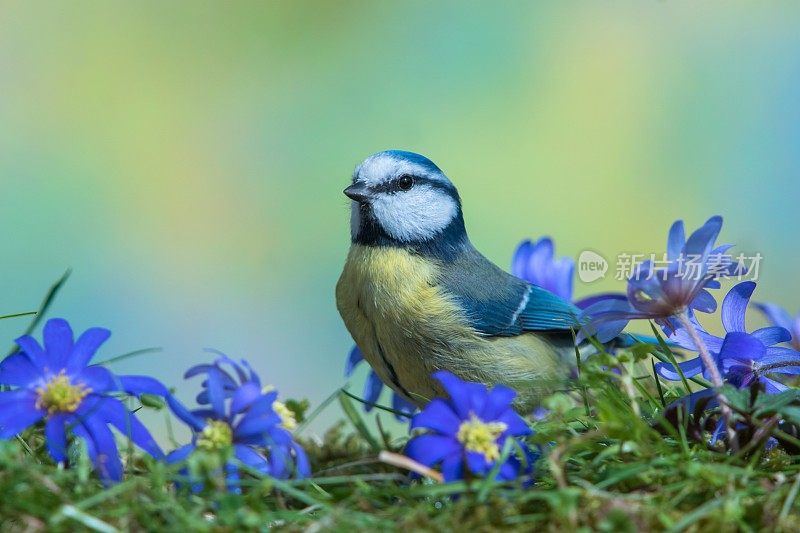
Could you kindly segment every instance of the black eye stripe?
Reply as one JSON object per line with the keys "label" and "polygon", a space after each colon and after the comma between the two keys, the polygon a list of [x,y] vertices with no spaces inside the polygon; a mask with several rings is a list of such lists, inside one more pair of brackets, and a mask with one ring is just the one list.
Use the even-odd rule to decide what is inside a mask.
{"label": "black eye stripe", "polygon": [[[415,176],[412,176],[414,186],[419,185],[426,185],[431,188],[443,191],[454,197],[456,193],[453,186],[431,178]],[[379,185],[371,187],[374,192],[383,193],[391,193],[406,192],[399,186],[399,179],[404,176],[400,176],[400,177],[390,180]]]}

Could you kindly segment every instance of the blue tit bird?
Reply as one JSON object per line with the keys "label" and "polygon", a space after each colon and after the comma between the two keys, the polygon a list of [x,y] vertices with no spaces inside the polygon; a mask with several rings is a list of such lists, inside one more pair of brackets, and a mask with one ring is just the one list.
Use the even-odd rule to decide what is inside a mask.
{"label": "blue tit bird", "polygon": [[434,397],[446,395],[438,382],[430,376],[437,370],[446,370],[465,380],[493,385],[503,384],[517,390],[516,407],[523,412],[533,408],[549,392],[568,377],[576,359],[573,330],[578,329],[578,310],[572,303],[544,289],[510,275],[484,257],[471,243],[466,232],[459,191],[440,169],[426,157],[406,151],[393,150],[376,153],[355,168],[351,184],[343,191],[351,200],[351,247],[336,289],[337,308],[356,344],[381,380],[413,404],[421,407]]}

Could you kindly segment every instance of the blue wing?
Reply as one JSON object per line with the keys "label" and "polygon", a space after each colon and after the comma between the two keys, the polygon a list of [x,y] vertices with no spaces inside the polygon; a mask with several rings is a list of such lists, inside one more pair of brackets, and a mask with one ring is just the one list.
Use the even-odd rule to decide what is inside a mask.
{"label": "blue wing", "polygon": [[531,290],[528,301],[517,320],[524,331],[567,330],[579,328],[578,317],[581,311],[570,302],[538,286],[530,285]]}
{"label": "blue wing", "polygon": [[442,270],[441,284],[460,304],[468,321],[477,331],[490,336],[514,336],[529,331],[567,331],[578,328],[578,317],[581,311],[571,303],[546,290],[507,274],[473,249],[466,252]]}

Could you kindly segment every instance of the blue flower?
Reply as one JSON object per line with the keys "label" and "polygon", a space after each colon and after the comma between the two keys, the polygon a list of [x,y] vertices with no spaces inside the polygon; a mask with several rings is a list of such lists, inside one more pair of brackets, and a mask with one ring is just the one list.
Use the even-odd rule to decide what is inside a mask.
{"label": "blue flower", "polygon": [[[428,429],[426,433],[413,437],[407,445],[405,452],[408,457],[428,467],[441,463],[442,474],[447,482],[475,476],[486,477],[495,466],[508,439],[532,434],[532,430],[514,410],[511,405],[516,393],[508,387],[497,385],[489,391],[484,384],[463,381],[447,371],[439,371],[433,374],[449,395],[449,399],[434,399],[412,419],[411,429]],[[498,470],[497,480],[510,480],[518,478],[522,474],[531,474],[533,466],[533,455],[521,440],[515,440],[523,454],[511,454]]]}
{"label": "blue flower", "polygon": [[784,309],[774,304],[768,303],[755,303],[754,306],[758,309],[776,326],[782,327],[789,331],[792,337],[791,341],[792,345],[795,349],[800,350],[800,314],[793,317]]}
{"label": "blue flower", "polygon": [[[370,369],[368,374],[363,393],[364,399],[367,403],[364,407],[365,411],[370,412],[377,402],[385,385],[374,370]],[[401,396],[393,391],[392,400],[392,406],[394,410],[409,415],[413,414],[416,410],[416,406],[407,401]],[[351,351],[346,362],[345,369],[345,377],[350,377],[358,364],[364,360],[361,350],[355,345]],[[395,415],[398,420],[404,421],[407,417],[399,415]]]}
{"label": "blue flower", "polygon": [[551,238],[545,236],[537,241],[524,240],[516,249],[513,256],[511,273],[517,277],[547,290],[573,303],[580,309],[584,309],[598,301],[617,298],[625,298],[624,295],[607,293],[595,295],[579,299],[573,301],[573,289],[575,265],[575,261],[567,256],[556,258],[554,252],[554,244]]}
{"label": "blue flower", "polygon": [[573,295],[573,280],[575,268],[575,262],[570,258],[566,257],[554,258],[554,245],[552,239],[548,237],[544,237],[537,241],[524,240],[517,248],[513,256],[511,273],[515,276],[547,290],[571,302]]}
{"label": "blue flower", "polygon": [[[767,327],[748,333],[745,327],[745,317],[748,304],[757,284],[749,281],[740,283],[733,287],[726,296],[722,304],[721,315],[723,325],[726,333],[724,337],[718,337],[710,334],[695,324],[698,335],[714,358],[716,364],[727,382],[740,388],[745,388],[757,381],[762,383],[769,394],[786,390],[787,386],[767,376],[771,374],[800,374],[800,352],[777,345],[791,340],[791,335],[785,328],[777,326]],[[678,324],[672,323],[675,329],[669,339],[682,348],[698,352],[697,346],[685,329]],[[711,375],[699,357],[678,364],[686,378],[690,378],[702,373],[706,378]],[[676,381],[680,379],[680,375],[672,365],[657,362],[656,367],[658,374],[666,379]]]}
{"label": "blue flower", "polygon": [[[299,477],[310,476],[310,466],[303,448],[293,440],[291,432],[295,425],[293,414],[277,399],[278,393],[271,387],[263,387],[260,378],[244,360],[241,365],[225,356],[221,356],[212,364],[202,364],[191,368],[184,374],[186,379],[203,374],[207,375],[196,401],[203,407],[189,411],[171,395],[167,400],[174,413],[194,431],[192,442],[170,453],[167,458],[168,462],[175,463],[185,460],[197,449],[221,453],[226,456],[226,474],[230,490],[238,491],[239,468],[233,458],[255,470],[279,478],[288,478],[294,473]],[[233,375],[222,367],[224,363],[233,369]]]}
{"label": "blue flower", "polygon": [[743,273],[740,265],[733,264],[731,257],[725,253],[731,246],[725,245],[715,248],[714,244],[722,226],[722,217],[716,216],[711,218],[686,240],[683,222],[679,220],[670,229],[667,245],[666,266],[658,266],[652,261],[646,261],[637,267],[628,282],[626,299],[609,297],[593,304],[585,309],[580,318],[586,325],[578,334],[579,341],[594,335],[601,342],[607,342],[619,335],[631,319],[651,319],[663,325],[673,316],[691,312],[713,313],[718,305],[707,289],[719,288],[718,278]]}
{"label": "blue flower", "polygon": [[160,382],[146,376],[116,376],[103,366],[89,364],[99,348],[110,336],[110,331],[100,328],[89,328],[76,341],[67,320],[53,318],[47,321],[43,330],[44,348],[31,336],[23,336],[15,340],[20,350],[0,362],[0,384],[13,389],[0,392],[0,438],[8,439],[41,420],[45,421],[44,431],[48,452],[55,461],[66,464],[68,443],[71,435],[85,441],[87,452],[101,478],[106,482],[122,480],[123,469],[115,439],[109,426],[112,426],[149,454],[157,458],[163,457],[162,451],[142,423],[112,394],[122,392],[137,395],[146,393],[166,396],[169,392]]}

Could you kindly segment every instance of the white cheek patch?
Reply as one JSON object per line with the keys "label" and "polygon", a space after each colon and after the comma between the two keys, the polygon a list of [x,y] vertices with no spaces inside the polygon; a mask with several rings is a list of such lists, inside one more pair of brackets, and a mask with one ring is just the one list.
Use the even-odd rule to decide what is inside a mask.
{"label": "white cheek patch", "polygon": [[441,190],[424,185],[419,185],[406,192],[400,192],[393,194],[382,194],[372,202],[372,208],[377,220],[389,236],[399,241],[404,242],[424,241],[430,239],[443,230],[451,223],[458,213],[458,206],[452,197]]}

